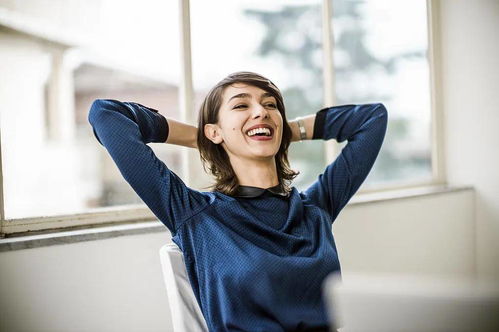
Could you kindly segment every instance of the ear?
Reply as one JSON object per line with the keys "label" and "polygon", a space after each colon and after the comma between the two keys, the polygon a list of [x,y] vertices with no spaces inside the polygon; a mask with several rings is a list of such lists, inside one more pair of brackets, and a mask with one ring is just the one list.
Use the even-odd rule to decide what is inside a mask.
{"label": "ear", "polygon": [[221,135],[221,131],[220,127],[216,124],[205,124],[204,131],[205,136],[215,144],[219,144],[223,142],[223,138]]}

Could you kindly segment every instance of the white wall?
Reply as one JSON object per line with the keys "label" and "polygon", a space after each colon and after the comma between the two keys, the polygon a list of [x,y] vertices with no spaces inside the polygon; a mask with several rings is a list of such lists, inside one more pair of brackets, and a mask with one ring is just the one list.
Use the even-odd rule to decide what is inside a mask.
{"label": "white wall", "polygon": [[446,277],[460,277],[473,279],[475,277],[474,200],[474,190],[466,190],[457,192],[388,201],[350,205],[340,214],[333,227],[341,264],[344,276],[353,273],[367,273],[408,274],[418,276],[428,275]]}
{"label": "white wall", "polygon": [[120,237],[109,239],[6,252],[0,254],[0,331],[49,331],[53,332],[84,331],[94,332],[107,331],[171,331],[170,314],[159,261],[158,251],[162,244],[170,241],[170,233],[162,233]]}
{"label": "white wall", "polygon": [[446,0],[440,2],[441,49],[442,63],[443,104],[445,115],[445,135],[447,155],[447,170],[449,184],[472,184],[476,191],[477,253],[478,278],[499,280],[499,95],[499,1],[493,0],[468,1],[464,0]]}

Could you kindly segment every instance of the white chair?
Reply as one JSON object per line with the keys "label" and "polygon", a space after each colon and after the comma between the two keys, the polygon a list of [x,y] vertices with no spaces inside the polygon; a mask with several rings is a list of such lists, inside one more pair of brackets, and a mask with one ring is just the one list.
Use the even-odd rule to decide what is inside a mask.
{"label": "white chair", "polygon": [[165,283],[167,290],[168,299],[171,312],[173,329],[176,332],[208,332],[207,325],[196,299],[188,278],[184,261],[183,253],[175,243],[170,243],[160,247],[160,259]]}

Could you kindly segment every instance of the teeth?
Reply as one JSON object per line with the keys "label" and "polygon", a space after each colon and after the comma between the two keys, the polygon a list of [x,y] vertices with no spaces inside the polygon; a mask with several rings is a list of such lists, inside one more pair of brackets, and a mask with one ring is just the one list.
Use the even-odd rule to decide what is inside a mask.
{"label": "teeth", "polygon": [[263,133],[267,136],[270,136],[271,134],[271,132],[269,128],[258,128],[251,130],[246,133],[250,136],[253,136],[258,133]]}

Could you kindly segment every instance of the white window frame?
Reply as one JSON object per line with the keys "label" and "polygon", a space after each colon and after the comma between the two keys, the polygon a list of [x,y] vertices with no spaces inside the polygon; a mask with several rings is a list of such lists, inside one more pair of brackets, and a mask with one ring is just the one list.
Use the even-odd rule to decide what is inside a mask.
{"label": "white window frame", "polygon": [[[1,148],[0,151],[0,237],[17,236],[62,230],[97,227],[102,225],[143,222],[149,220],[157,220],[153,213],[143,204],[107,207],[90,210],[84,213],[61,215],[48,217],[44,216],[28,218],[5,219],[2,164]],[[444,150],[443,119],[441,102],[439,97],[441,90],[439,35],[440,31],[438,23],[439,5],[438,0],[427,0],[428,44],[430,75],[432,142],[432,180],[424,182],[405,183],[386,185],[378,188],[364,189],[359,190],[360,194],[366,193],[415,188],[417,187],[446,185],[446,179],[444,159]],[[193,105],[192,67],[190,25],[190,0],[179,0],[180,44],[182,73],[179,92],[181,119],[188,123],[195,123],[196,114]],[[324,68],[323,73],[324,99],[324,106],[335,105],[334,63],[333,52],[334,45],[332,25],[329,18],[332,17],[332,0],[323,0],[322,7],[323,53]],[[199,172],[199,159],[197,151],[190,149],[182,149],[182,156],[184,181],[194,187],[192,180],[196,178],[190,175]],[[331,163],[339,152],[339,144],[331,140],[324,143],[324,151],[327,164]]]}

